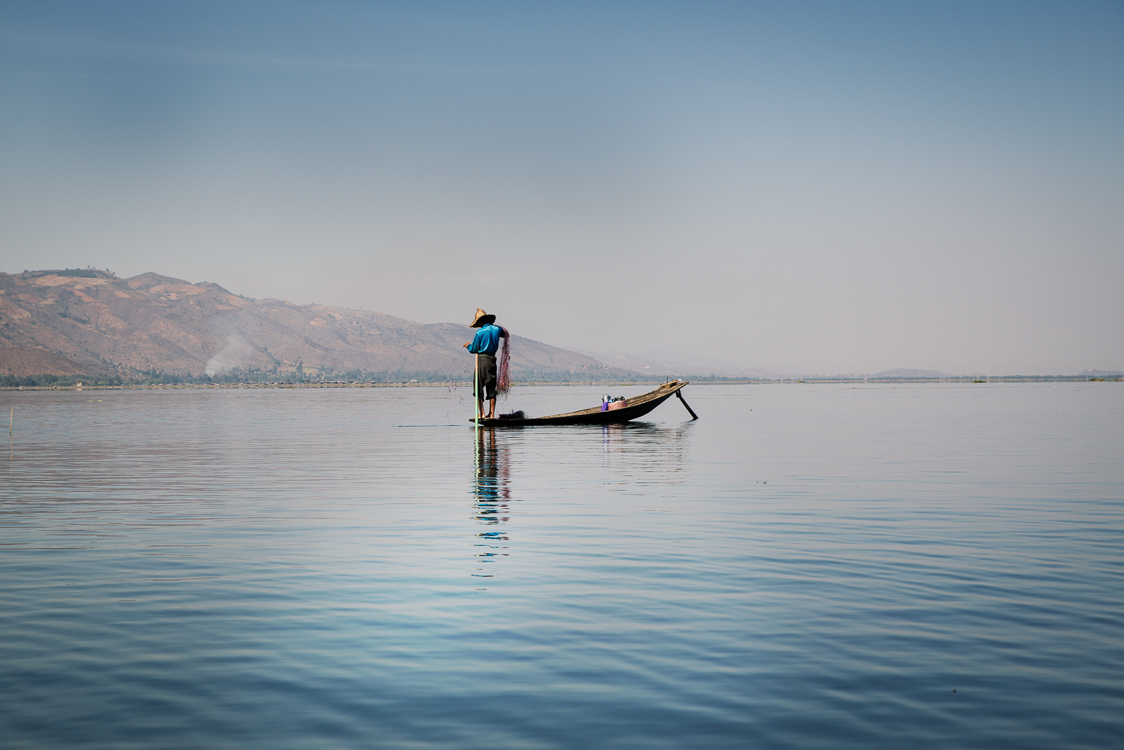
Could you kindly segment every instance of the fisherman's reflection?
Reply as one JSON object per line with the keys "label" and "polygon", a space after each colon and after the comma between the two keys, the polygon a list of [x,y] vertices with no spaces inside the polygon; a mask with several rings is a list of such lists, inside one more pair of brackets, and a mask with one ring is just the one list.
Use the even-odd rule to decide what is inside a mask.
{"label": "fisherman's reflection", "polygon": [[[496,429],[478,428],[476,432],[475,473],[473,485],[474,505],[474,516],[478,523],[486,527],[477,533],[476,556],[479,563],[483,564],[495,562],[498,557],[507,556],[505,525],[508,519],[510,497],[509,470],[507,458],[508,448],[501,443],[497,448]],[[491,572],[480,566],[473,575],[479,577],[492,577]]]}

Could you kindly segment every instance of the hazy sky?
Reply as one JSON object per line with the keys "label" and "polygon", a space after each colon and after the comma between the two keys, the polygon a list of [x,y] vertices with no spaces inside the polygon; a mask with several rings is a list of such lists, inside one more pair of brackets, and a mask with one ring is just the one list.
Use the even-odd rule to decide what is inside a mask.
{"label": "hazy sky", "polygon": [[149,2],[0,2],[0,271],[90,265],[128,276],[147,271],[220,284],[240,294],[373,309],[422,322],[469,322],[478,305],[516,332],[555,345],[602,352],[658,352],[684,360],[827,374],[904,367],[987,373],[1075,373],[1087,368],[1124,369],[1124,4],[1117,2],[752,2],[607,3]]}

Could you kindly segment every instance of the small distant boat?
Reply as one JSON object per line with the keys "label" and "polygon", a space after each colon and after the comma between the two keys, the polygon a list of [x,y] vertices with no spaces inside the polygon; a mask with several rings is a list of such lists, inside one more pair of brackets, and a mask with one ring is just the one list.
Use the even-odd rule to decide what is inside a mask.
{"label": "small distant boat", "polygon": [[694,420],[698,418],[684,400],[680,391],[687,385],[689,381],[677,380],[660,385],[657,389],[643,395],[627,399],[627,405],[621,407],[604,410],[599,406],[568,413],[534,418],[482,418],[471,420],[487,427],[506,426],[567,425],[587,424],[592,425],[615,424],[627,422],[646,415],[673,395],[678,396]]}

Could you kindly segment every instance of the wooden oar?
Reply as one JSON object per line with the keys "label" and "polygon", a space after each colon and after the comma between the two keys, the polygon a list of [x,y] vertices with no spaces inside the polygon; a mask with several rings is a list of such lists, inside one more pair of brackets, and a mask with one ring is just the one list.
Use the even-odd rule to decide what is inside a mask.
{"label": "wooden oar", "polygon": [[699,418],[687,403],[682,395],[681,390],[678,390],[674,393],[683,404],[694,420],[700,419]]}
{"label": "wooden oar", "polygon": [[479,352],[474,355],[475,362],[474,375],[474,389],[473,393],[474,405],[474,410],[476,426],[479,427],[481,414],[481,402],[479,396],[480,381],[479,370]]}

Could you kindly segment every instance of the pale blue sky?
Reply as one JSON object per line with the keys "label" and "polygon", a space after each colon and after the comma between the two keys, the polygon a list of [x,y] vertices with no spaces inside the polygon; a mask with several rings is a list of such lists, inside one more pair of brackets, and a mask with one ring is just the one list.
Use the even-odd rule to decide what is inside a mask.
{"label": "pale blue sky", "polygon": [[702,362],[828,374],[913,366],[955,372],[1058,373],[1124,365],[1124,5],[1118,2],[1056,3],[304,3],[0,2],[0,270],[93,265],[127,276],[150,270],[194,281],[214,281],[242,294],[373,309],[423,322],[468,322],[479,305],[518,333],[553,344],[603,352],[659,352]]}

